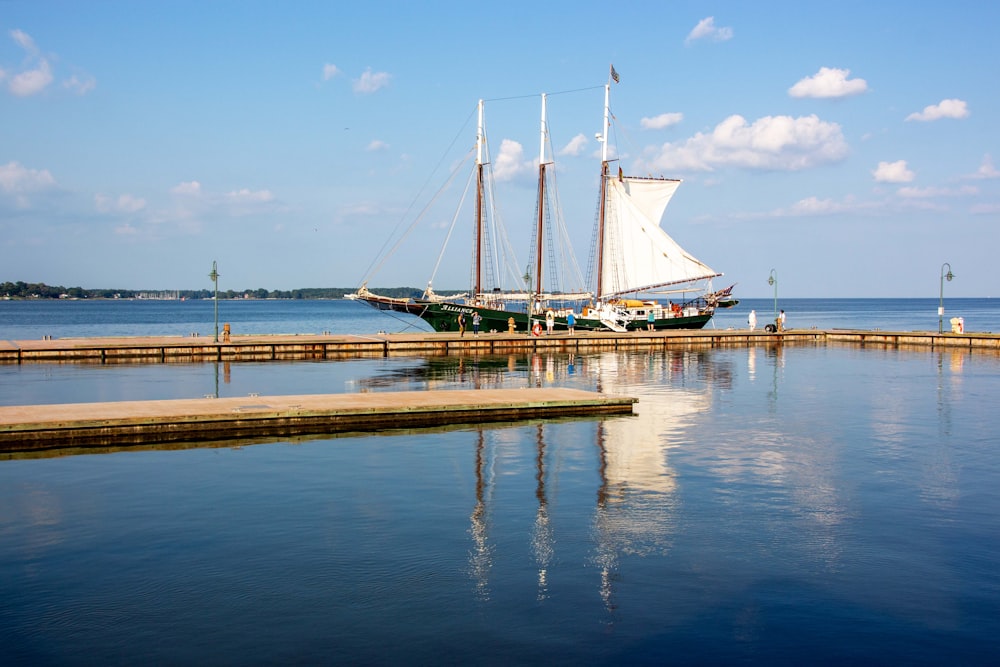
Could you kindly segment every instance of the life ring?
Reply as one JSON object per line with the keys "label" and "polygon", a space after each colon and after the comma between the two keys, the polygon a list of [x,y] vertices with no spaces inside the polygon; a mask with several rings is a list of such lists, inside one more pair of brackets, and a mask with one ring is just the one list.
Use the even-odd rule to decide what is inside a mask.
{"label": "life ring", "polygon": [[540,323],[536,321],[532,327],[531,331],[534,336],[541,336],[542,328]]}

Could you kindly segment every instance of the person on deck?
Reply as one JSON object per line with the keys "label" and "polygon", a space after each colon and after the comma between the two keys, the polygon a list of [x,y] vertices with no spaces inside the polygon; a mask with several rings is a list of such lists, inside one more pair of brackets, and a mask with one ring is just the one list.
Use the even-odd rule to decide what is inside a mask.
{"label": "person on deck", "polygon": [[575,330],[575,315],[571,310],[567,315],[567,319],[566,317],[568,331],[570,335],[573,335]]}
{"label": "person on deck", "polygon": [[748,323],[750,331],[754,331],[756,327],[757,322],[757,318],[755,310],[751,310],[748,319]]}
{"label": "person on deck", "polygon": [[475,336],[478,336],[480,324],[481,324],[482,318],[478,311],[475,311],[472,317],[473,331]]}
{"label": "person on deck", "polygon": [[552,310],[548,310],[545,315],[546,321],[547,334],[552,334],[554,330],[554,313]]}
{"label": "person on deck", "polygon": [[785,311],[782,309],[779,314],[777,320],[777,327],[779,332],[785,331],[786,318]]}
{"label": "person on deck", "polygon": [[654,331],[655,316],[654,312],[652,308],[650,308],[647,315],[647,331]]}
{"label": "person on deck", "polygon": [[463,313],[459,313],[457,318],[458,326],[460,337],[464,336],[466,325],[466,321],[465,317]]}

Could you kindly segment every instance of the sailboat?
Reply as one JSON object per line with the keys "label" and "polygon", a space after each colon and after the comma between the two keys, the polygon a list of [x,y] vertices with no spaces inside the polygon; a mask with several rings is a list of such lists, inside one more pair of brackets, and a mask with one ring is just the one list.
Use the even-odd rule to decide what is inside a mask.
{"label": "sailboat", "polygon": [[[567,331],[571,319],[578,330],[613,331],[680,329],[701,329],[709,322],[717,308],[736,306],[731,287],[713,292],[710,280],[723,276],[687,252],[660,227],[660,219],[681,182],[677,179],[625,176],[620,167],[612,174],[608,155],[611,81],[619,79],[615,70],[604,88],[604,118],[599,140],[602,144],[601,165],[601,185],[594,246],[596,290],[565,293],[548,292],[543,282],[547,169],[545,146],[547,137],[546,96],[542,95],[541,149],[539,158],[538,207],[533,254],[535,261],[522,277],[519,289],[506,291],[498,287],[484,288],[482,262],[487,258],[484,193],[487,180],[483,172],[489,161],[485,158],[484,103],[479,101],[476,150],[476,203],[473,283],[468,293],[450,297],[437,296],[430,284],[420,299],[400,299],[377,295],[368,290],[366,281],[346,298],[364,301],[373,307],[416,315],[427,321],[435,331],[459,331],[461,315],[467,327],[478,314],[482,331],[529,331],[539,335],[543,322],[553,330]],[[670,295],[666,300],[649,297]]]}

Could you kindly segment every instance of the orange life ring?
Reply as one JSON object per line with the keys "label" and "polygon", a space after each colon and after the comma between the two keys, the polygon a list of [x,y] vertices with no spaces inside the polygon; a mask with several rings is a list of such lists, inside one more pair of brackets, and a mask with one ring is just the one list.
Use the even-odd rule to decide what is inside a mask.
{"label": "orange life ring", "polygon": [[540,323],[536,321],[532,327],[531,332],[532,330],[532,334],[536,336],[540,336],[542,331],[542,328]]}

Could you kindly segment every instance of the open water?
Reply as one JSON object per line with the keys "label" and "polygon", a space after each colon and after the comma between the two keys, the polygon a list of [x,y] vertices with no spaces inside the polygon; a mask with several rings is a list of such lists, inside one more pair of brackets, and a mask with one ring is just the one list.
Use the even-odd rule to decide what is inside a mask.
{"label": "open water", "polygon": [[[995,664],[1000,651],[1000,466],[996,398],[1000,393],[1000,355],[954,350],[860,348],[834,345],[726,349],[262,363],[121,365],[32,364],[0,366],[0,404],[472,387],[567,386],[637,396],[636,416],[592,420],[566,420],[398,432],[375,435],[223,442],[191,449],[150,448],[83,455],[0,458],[0,664],[623,664]],[[0,303],[0,339],[94,335],[212,334],[212,302]],[[402,330],[411,323],[345,302],[222,302],[219,315],[238,333]],[[937,300],[785,300],[790,327],[937,330]],[[948,301],[946,316],[963,315],[969,330],[1000,330],[1000,309],[989,301]],[[769,314],[772,302],[763,299],[716,318],[716,327],[742,326],[750,306]]]}

